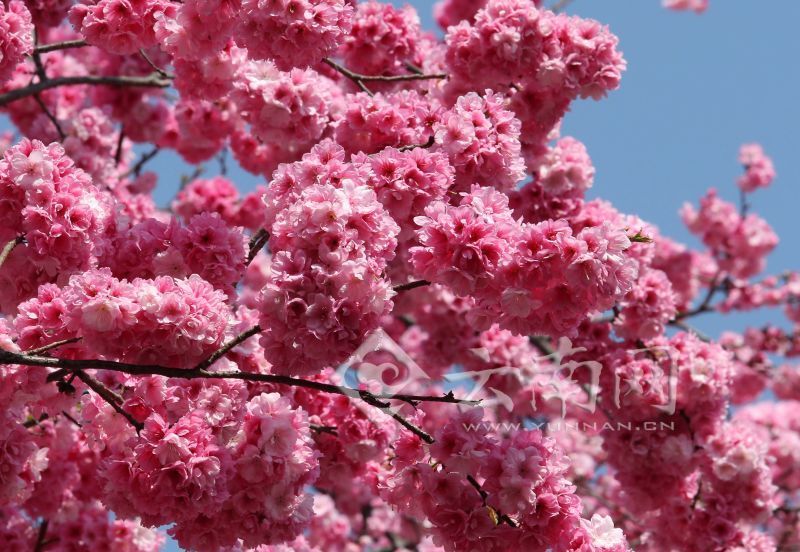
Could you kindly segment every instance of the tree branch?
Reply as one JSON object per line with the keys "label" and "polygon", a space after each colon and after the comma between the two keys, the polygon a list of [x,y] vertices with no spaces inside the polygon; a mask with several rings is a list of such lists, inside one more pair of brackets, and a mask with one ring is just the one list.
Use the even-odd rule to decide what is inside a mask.
{"label": "tree branch", "polygon": [[87,41],[80,39],[82,40],[71,40],[55,43],[40,45],[36,46],[34,50],[34,54],[41,54],[59,50],[84,47],[88,45]]}
{"label": "tree branch", "polygon": [[58,341],[36,348],[25,351],[25,355],[39,355],[43,353],[64,345],[74,343],[79,341],[82,339],[79,337],[70,338]]}
{"label": "tree branch", "polygon": [[360,89],[370,95],[373,95],[372,91],[366,86],[365,82],[396,82],[425,80],[435,80],[449,78],[446,73],[427,74],[416,72],[406,75],[365,75],[354,72],[329,58],[324,58],[322,61],[358,85]]}
{"label": "tree branch", "polygon": [[105,399],[138,428],[140,424],[121,408],[121,399],[96,380],[82,371],[88,369],[106,370],[137,376],[159,375],[170,378],[193,379],[230,379],[306,388],[327,393],[341,395],[361,400],[372,406],[380,408],[399,423],[414,433],[426,442],[432,443],[434,438],[407,420],[403,416],[389,408],[390,404],[386,401],[397,400],[409,403],[420,402],[433,402],[477,406],[481,401],[475,400],[458,399],[451,392],[441,396],[428,396],[408,394],[380,394],[318,381],[306,380],[289,376],[235,371],[212,372],[206,369],[240,343],[261,331],[261,327],[255,326],[228,342],[193,369],[176,368],[158,365],[141,365],[98,359],[77,360],[73,359],[64,359],[13,352],[0,349],[0,364],[12,364],[32,366],[41,366],[57,369],[46,378],[51,381],[61,380],[66,373],[73,373],[91,388]]}
{"label": "tree branch", "polygon": [[678,313],[673,321],[679,321],[686,318],[692,317],[698,314],[712,311],[714,309],[710,306],[714,296],[719,289],[720,284],[719,280],[722,273],[722,269],[719,269],[714,276],[711,281],[707,292],[701,303],[696,307],[687,311]]}
{"label": "tree branch", "polygon": [[7,258],[16,246],[21,244],[25,242],[24,236],[18,236],[7,243],[0,252],[0,269]]}
{"label": "tree branch", "polygon": [[39,525],[36,542],[34,548],[34,552],[43,552],[46,542],[45,541],[49,523],[47,519],[43,519]]}
{"label": "tree branch", "polygon": [[249,250],[245,265],[250,265],[257,255],[260,250],[265,246],[269,239],[269,234],[265,229],[261,228],[254,234],[252,236],[249,242]]}
{"label": "tree branch", "polygon": [[157,145],[152,150],[142,155],[140,159],[136,163],[133,167],[124,174],[123,177],[135,176],[137,177],[140,175],[141,171],[145,164],[159,153],[160,149]]}
{"label": "tree branch", "polygon": [[400,292],[414,289],[420,287],[431,285],[431,282],[426,280],[418,280],[414,281],[404,284],[400,284],[392,287],[395,292]]}
{"label": "tree branch", "polygon": [[138,434],[142,430],[144,426],[122,407],[122,398],[104,385],[99,381],[88,374],[80,370],[74,370],[73,373],[93,391],[105,400],[115,411],[121,415],[135,428]]}
{"label": "tree branch", "polygon": [[120,129],[117,143],[114,158],[116,167],[119,166],[122,158],[123,148],[125,135],[124,131],[124,127],[120,127]]}
{"label": "tree branch", "polygon": [[144,77],[138,76],[74,76],[60,77],[34,83],[22,88],[15,89],[0,96],[0,107],[29,96],[57,87],[79,85],[104,85],[116,87],[146,87],[165,88],[170,86],[170,81],[155,73]]}
{"label": "tree branch", "polygon": [[168,73],[153,62],[142,47],[141,49],[140,47],[139,52],[141,56],[145,61],[154,71],[160,75],[165,78],[170,79],[174,78],[174,76]]}
{"label": "tree branch", "polygon": [[419,144],[413,144],[402,146],[396,149],[402,152],[409,151],[418,148],[429,148],[433,146],[435,142],[435,138],[432,134],[425,143]]}
{"label": "tree branch", "polygon": [[223,345],[206,359],[198,364],[194,369],[200,371],[205,370],[214,364],[218,360],[226,355],[231,350],[251,337],[262,332],[262,328],[258,325],[257,325],[240,334],[233,339]]}

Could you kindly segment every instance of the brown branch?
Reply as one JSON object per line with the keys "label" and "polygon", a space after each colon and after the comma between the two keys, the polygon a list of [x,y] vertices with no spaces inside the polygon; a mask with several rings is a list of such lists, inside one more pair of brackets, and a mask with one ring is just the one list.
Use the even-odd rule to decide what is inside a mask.
{"label": "brown branch", "polygon": [[124,131],[124,127],[121,127],[120,129],[117,143],[114,158],[116,166],[119,166],[122,158],[123,148],[125,135]]}
{"label": "brown branch", "polygon": [[261,228],[252,236],[249,242],[249,250],[245,265],[250,265],[257,255],[260,250],[265,246],[269,239],[269,234],[265,229]]}
{"label": "brown branch", "polygon": [[[396,411],[391,409],[389,403],[379,399],[371,393],[360,389],[359,396],[364,402],[381,410],[407,429],[419,437],[423,441],[429,444],[433,444],[435,440],[432,436],[419,427],[414,425]],[[398,399],[410,403],[411,399]],[[397,398],[399,397],[390,397]]]}
{"label": "brown branch", "polygon": [[80,370],[75,370],[73,373],[91,389],[106,401],[118,413],[127,419],[127,420],[136,430],[138,434],[144,427],[142,423],[138,421],[122,407],[122,398],[104,385],[98,380],[86,373]]}
{"label": "brown branch", "polygon": [[164,78],[171,79],[175,77],[168,73],[153,62],[149,56],[148,56],[143,48],[140,48],[139,51],[140,55],[153,70]]}
{"label": "brown branch", "polygon": [[514,528],[519,527],[518,523],[508,516],[497,511],[494,508],[487,504],[488,494],[472,475],[468,474],[466,477],[468,481],[477,491],[481,497],[484,507],[490,508],[497,517],[497,522],[504,522]]}
{"label": "brown branch", "polygon": [[374,95],[365,85],[366,82],[399,82],[408,81],[445,79],[449,76],[444,73],[427,74],[416,72],[405,75],[365,75],[357,73],[345,67],[329,58],[324,58],[322,61],[358,85],[360,89],[370,95]]}
{"label": "brown branch", "polygon": [[355,73],[328,58],[324,58],[322,61],[352,81],[364,92],[370,96],[374,96],[374,93],[367,87],[362,79]]}
{"label": "brown branch", "polygon": [[218,360],[226,355],[231,350],[251,337],[262,332],[262,328],[257,325],[243,332],[228,342],[222,345],[218,350],[213,353],[206,359],[198,364],[198,365],[193,369],[199,371],[205,370],[214,364]]}
{"label": "brown branch", "polygon": [[420,287],[431,285],[431,282],[426,280],[418,280],[403,284],[393,286],[393,290],[396,292],[400,292],[414,289]]}
{"label": "brown branch", "polygon": [[62,410],[61,414],[68,420],[73,423],[73,424],[79,428],[81,428],[82,424],[66,411]]}
{"label": "brown branch", "polygon": [[54,115],[48,108],[44,102],[39,94],[33,94],[34,99],[41,109],[45,115],[52,123],[56,129],[59,136],[60,141],[62,142],[66,139],[66,135],[58,120]]}
{"label": "brown branch", "polygon": [[42,54],[59,50],[84,47],[88,45],[87,41],[80,39],[82,40],[71,40],[55,43],[40,45],[36,46],[34,50],[34,54]]}
{"label": "brown branch", "polygon": [[414,433],[426,442],[432,443],[434,438],[407,420],[403,416],[389,408],[390,404],[386,401],[397,400],[409,403],[418,402],[434,402],[475,406],[481,402],[476,400],[457,399],[451,392],[441,396],[426,396],[406,394],[380,394],[318,381],[300,379],[289,376],[235,371],[214,372],[206,369],[214,362],[244,340],[260,332],[261,328],[257,326],[246,331],[227,343],[192,370],[156,365],[141,365],[98,359],[74,360],[17,353],[0,349],[0,364],[14,364],[32,366],[42,366],[57,369],[47,377],[48,381],[59,381],[68,373],[73,373],[104,398],[138,428],[140,424],[121,408],[121,398],[85,373],[85,369],[107,370],[137,376],[159,375],[170,378],[193,379],[232,379],[306,388],[327,393],[341,395],[361,400],[372,406],[380,408],[399,423]]}
{"label": "brown branch", "polygon": [[679,319],[668,322],[669,325],[675,327],[692,334],[701,340],[707,343],[713,341],[710,337],[699,330],[688,324],[682,320]]}
{"label": "brown branch", "polygon": [[128,177],[132,175],[137,177],[140,175],[141,171],[145,164],[159,153],[160,149],[157,145],[152,150],[142,155],[135,165],[123,175],[123,178]]}
{"label": "brown branch", "polygon": [[79,341],[82,339],[79,337],[70,338],[58,341],[36,348],[25,351],[25,355],[39,355],[43,353],[64,345],[74,343]]}
{"label": "brown branch", "polygon": [[434,145],[435,141],[434,137],[432,134],[425,143],[421,144],[412,144],[399,147],[398,150],[402,152],[409,151],[418,148],[429,148]]}
{"label": "brown branch", "polygon": [[706,294],[700,304],[696,307],[687,311],[676,314],[674,321],[676,321],[691,317],[701,313],[710,312],[714,310],[711,306],[711,303],[717,291],[719,291],[721,282],[718,281],[722,273],[720,268],[713,277]]}
{"label": "brown branch", "polygon": [[4,263],[15,247],[25,242],[24,236],[18,236],[7,243],[0,252],[0,269]]}
{"label": "brown branch", "polygon": [[155,73],[147,76],[94,76],[90,75],[82,76],[72,76],[60,77],[34,83],[24,87],[12,90],[0,96],[0,107],[29,96],[57,87],[79,85],[104,85],[116,87],[146,87],[165,88],[170,86],[170,81]]}
{"label": "brown branch", "polygon": [[[49,110],[47,106],[41,98],[39,94],[33,94],[33,98],[56,129],[61,142],[65,141],[66,136],[60,124],[54,114]],[[40,82],[45,82],[49,80],[39,52],[36,49],[31,56],[35,66],[36,74]],[[38,41],[38,33],[34,30],[33,36],[35,44]]]}
{"label": "brown branch", "polygon": [[45,542],[49,522],[47,519],[43,519],[39,525],[36,542],[34,548],[34,552],[42,552],[46,544],[46,540]]}
{"label": "brown branch", "polygon": [[320,433],[325,433],[333,435],[337,435],[338,431],[336,427],[313,424],[310,424],[309,426],[311,430]]}

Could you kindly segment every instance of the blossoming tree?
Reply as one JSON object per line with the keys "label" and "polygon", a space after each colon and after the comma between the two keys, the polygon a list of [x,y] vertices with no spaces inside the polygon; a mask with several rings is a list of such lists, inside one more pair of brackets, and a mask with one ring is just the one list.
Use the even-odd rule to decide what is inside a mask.
{"label": "blossoming tree", "polygon": [[[698,251],[672,241],[651,224],[604,201],[584,199],[595,172],[584,144],[558,131],[574,100],[601,99],[619,86],[626,62],[609,28],[531,0],[442,0],[434,8],[443,36],[424,31],[413,8],[346,0],[11,0],[0,4],[0,105],[18,132],[3,136],[0,169],[0,538],[3,551],[158,550],[167,530],[185,550],[419,551],[774,551],[800,548],[800,373],[779,359],[800,355],[800,332],[772,326],[710,339],[692,328],[693,316],[782,305],[789,322],[800,327],[800,275],[764,275],[765,259],[778,242],[768,223],[748,209],[748,197],[774,180],[773,164],[757,144],[741,147],[740,206],[723,201],[713,190],[681,212],[685,223],[705,246]],[[243,196],[225,174],[187,179],[168,210],[156,208],[151,194],[159,179],[146,165],[160,150],[173,150],[192,165],[231,153],[244,170],[263,176],[266,184]],[[707,3],[670,0],[667,7],[703,11]]]}

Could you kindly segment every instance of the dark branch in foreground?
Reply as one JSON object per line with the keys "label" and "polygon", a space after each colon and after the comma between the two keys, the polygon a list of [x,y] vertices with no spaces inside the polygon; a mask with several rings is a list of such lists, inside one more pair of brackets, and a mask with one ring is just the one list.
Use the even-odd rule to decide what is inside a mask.
{"label": "dark branch in foreground", "polygon": [[24,236],[19,236],[11,240],[0,250],[0,266],[1,268],[7,258],[16,246],[21,244],[25,242]]}
{"label": "dark branch in foreground", "polygon": [[[405,394],[383,394],[322,382],[280,375],[230,371],[215,372],[207,370],[213,363],[239,344],[261,331],[261,327],[255,326],[228,342],[194,368],[186,369],[155,365],[142,365],[98,359],[77,360],[73,359],[64,359],[13,352],[0,349],[0,364],[11,364],[48,367],[57,370],[48,376],[48,381],[58,381],[70,374],[74,374],[91,387],[82,370],[91,369],[112,371],[137,376],[159,375],[170,378],[193,379],[228,379],[257,382],[306,388],[327,393],[341,395],[360,400],[380,409],[428,443],[433,442],[433,438],[389,407],[391,399],[411,404],[421,402],[432,402],[458,404],[473,406],[478,405],[480,401],[474,400],[458,399],[451,393],[440,396],[432,396]],[[111,391],[107,400],[115,400]]]}
{"label": "dark branch in foreground", "polygon": [[424,280],[418,280],[414,281],[404,284],[400,284],[392,287],[395,292],[411,290],[416,288],[431,285],[431,282]]}
{"label": "dark branch in foreground", "polygon": [[269,234],[266,230],[262,228],[252,235],[248,245],[249,247],[248,255],[246,261],[246,265],[250,265],[257,255],[260,250],[265,246],[269,239]]}
{"label": "dark branch in foreground", "polygon": [[34,552],[42,552],[47,544],[46,539],[45,541],[48,528],[48,519],[43,519],[39,525],[36,542],[34,546]]}
{"label": "dark branch in foreground", "polygon": [[412,144],[404,146],[398,147],[398,151],[404,152],[419,148],[429,148],[433,146],[435,142],[435,138],[432,134],[425,143],[419,144]]}
{"label": "dark branch in foreground", "polygon": [[29,96],[54,88],[62,86],[83,85],[104,85],[116,87],[146,87],[165,88],[170,86],[170,81],[155,73],[148,76],[74,76],[60,77],[34,83],[24,87],[12,90],[0,96],[0,107]]}

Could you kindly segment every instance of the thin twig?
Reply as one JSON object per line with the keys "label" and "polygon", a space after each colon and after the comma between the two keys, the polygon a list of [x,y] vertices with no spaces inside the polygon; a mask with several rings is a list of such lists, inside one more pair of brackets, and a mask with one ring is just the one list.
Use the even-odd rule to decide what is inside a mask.
{"label": "thin twig", "polygon": [[269,234],[265,229],[261,228],[252,236],[249,242],[249,250],[245,265],[250,265],[257,255],[260,250],[265,246],[269,239]]}
{"label": "thin twig", "polygon": [[37,538],[34,548],[34,552],[42,552],[46,543],[45,541],[48,528],[49,521],[46,519],[42,519],[41,523],[40,521]]}
{"label": "thin twig", "polygon": [[0,269],[4,263],[15,247],[25,242],[24,236],[18,236],[7,243],[0,252]]}
{"label": "thin twig", "polygon": [[492,507],[487,504],[488,494],[472,475],[468,474],[466,477],[468,481],[477,491],[481,497],[484,506],[491,509],[497,517],[497,521],[506,523],[512,527],[516,528],[518,527],[518,523],[508,516],[497,511]]}
{"label": "thin twig", "polygon": [[677,321],[694,316],[701,313],[710,312],[714,310],[711,306],[711,303],[716,293],[719,289],[720,284],[719,280],[722,273],[722,269],[718,269],[710,283],[706,295],[698,306],[685,312],[678,313],[673,321]]}
{"label": "thin twig", "polygon": [[[391,409],[389,403],[379,399],[371,393],[361,390],[358,395],[364,402],[381,410],[410,431],[415,434],[423,441],[429,444],[433,444],[435,440],[432,436],[419,427],[413,424],[396,411]],[[399,399],[401,400],[410,401],[405,399]]]}
{"label": "thin twig", "polygon": [[711,342],[712,340],[710,337],[699,330],[688,324],[682,320],[674,320],[667,323],[670,325],[678,328],[682,330],[690,333],[694,335],[701,340],[705,342]]}
{"label": "thin twig", "polygon": [[63,142],[66,137],[65,133],[59,122],[54,115],[48,108],[44,102],[39,94],[34,94],[32,96],[43,112],[47,117],[53,124],[59,136],[60,141]]}
{"label": "thin twig", "polygon": [[57,87],[79,85],[104,85],[116,87],[146,87],[165,88],[170,86],[171,82],[155,73],[147,76],[69,76],[50,79],[42,82],[36,82],[24,87],[12,90],[0,96],[0,107],[29,96]]}
{"label": "thin twig", "polygon": [[367,82],[396,82],[426,80],[436,80],[449,78],[447,74],[443,73],[427,74],[416,72],[406,75],[365,75],[357,73],[345,67],[329,58],[324,58],[322,61],[358,85],[361,90],[362,90],[370,95],[374,95],[365,84]]}
{"label": "thin twig", "polygon": [[40,45],[36,46],[34,50],[34,54],[42,54],[58,50],[84,47],[88,45],[86,41],[81,39],[82,40],[71,40],[55,43]]}
{"label": "thin twig", "polygon": [[409,71],[415,74],[423,74],[424,72],[420,67],[410,62],[406,62],[404,65]]}
{"label": "thin twig", "polygon": [[399,147],[398,151],[404,152],[418,148],[429,148],[434,145],[435,141],[434,137],[432,134],[425,143],[421,144],[412,144]]}
{"label": "thin twig", "polygon": [[227,170],[227,157],[228,149],[227,147],[223,147],[217,156],[217,161],[218,159],[220,173],[222,176],[226,176],[228,171]]}
{"label": "thin twig", "polygon": [[81,428],[82,424],[66,411],[62,409],[61,413],[64,417],[75,425],[79,428]]}
{"label": "thin twig", "polygon": [[322,62],[324,62],[351,80],[365,93],[370,96],[374,96],[374,94],[366,85],[362,79],[358,78],[358,75],[330,59],[325,57]]}
{"label": "thin twig", "polygon": [[431,284],[431,282],[426,280],[418,280],[414,281],[404,284],[400,284],[392,287],[395,292],[400,292],[415,289],[415,288],[427,286]]}
{"label": "thin twig", "polygon": [[120,130],[117,144],[114,158],[115,160],[115,165],[119,166],[122,156],[125,135],[124,131],[124,127],[121,127]]}
{"label": "thin twig", "polygon": [[25,355],[39,355],[46,352],[59,347],[65,345],[77,342],[81,340],[81,337],[75,337],[58,341],[36,348],[25,351]]}
{"label": "thin twig", "polygon": [[212,366],[215,362],[223,357],[231,350],[251,337],[262,332],[262,329],[258,324],[248,330],[241,333],[233,339],[223,345],[206,359],[198,364],[194,369],[197,370],[204,370]]}
{"label": "thin twig", "polygon": [[[33,98],[56,129],[61,142],[65,141],[66,136],[60,124],[55,116],[48,108],[38,93],[33,95]],[[31,56],[34,63],[36,74],[40,82],[45,82],[49,81],[45,68],[38,51],[35,50]],[[38,42],[38,33],[34,29],[34,42]]]}
{"label": "thin twig", "polygon": [[141,171],[145,164],[159,153],[160,149],[157,145],[152,150],[142,155],[141,157],[132,168],[123,175],[123,178],[128,177],[132,175],[137,177],[140,175]]}
{"label": "thin twig", "polygon": [[115,411],[121,415],[136,429],[137,433],[141,431],[144,427],[142,423],[138,421],[122,407],[122,398],[104,385],[98,380],[81,370],[75,370],[73,373],[91,389],[106,401]]}
{"label": "thin twig", "polygon": [[744,190],[740,189],[740,206],[739,213],[741,218],[744,219],[746,216],[749,209],[749,203],[747,200],[747,195]]}
{"label": "thin twig", "polygon": [[141,56],[154,71],[160,75],[165,78],[170,79],[174,78],[174,76],[168,73],[153,62],[151,59],[141,47],[139,50]]}
{"label": "thin twig", "polygon": [[551,345],[546,337],[534,335],[530,335],[529,338],[529,342],[537,348],[543,355],[548,357],[556,354],[556,350]]}

